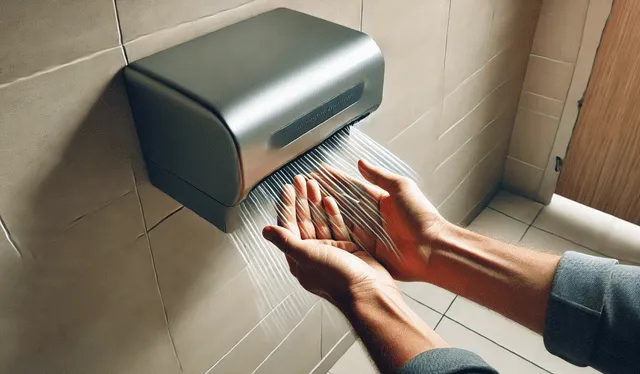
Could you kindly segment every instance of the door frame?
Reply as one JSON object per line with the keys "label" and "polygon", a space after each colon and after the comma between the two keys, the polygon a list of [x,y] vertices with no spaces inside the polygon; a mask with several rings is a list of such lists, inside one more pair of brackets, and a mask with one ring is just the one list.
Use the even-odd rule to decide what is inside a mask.
{"label": "door frame", "polygon": [[565,158],[574,128],[577,122],[579,113],[579,101],[583,98],[587,88],[603,33],[609,18],[614,0],[590,0],[578,56],[575,66],[573,76],[562,113],[550,156],[537,195],[539,202],[548,205],[555,191],[560,173],[556,171],[556,157]]}

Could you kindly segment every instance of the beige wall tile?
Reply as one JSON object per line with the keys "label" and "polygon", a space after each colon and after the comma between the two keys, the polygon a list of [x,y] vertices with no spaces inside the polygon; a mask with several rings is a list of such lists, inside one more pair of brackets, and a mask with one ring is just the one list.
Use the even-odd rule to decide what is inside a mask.
{"label": "beige wall tile", "polygon": [[453,191],[449,197],[444,202],[438,206],[439,213],[448,221],[456,224],[462,221],[465,217],[467,213],[469,184],[469,181],[466,177]]}
{"label": "beige wall tile", "polygon": [[506,162],[503,179],[503,183],[506,189],[510,190],[535,200],[537,192],[541,182],[544,171],[533,166],[509,157]]}
{"label": "beige wall tile", "polygon": [[435,168],[436,130],[440,117],[441,107],[438,105],[427,112],[417,121],[393,139],[387,147],[391,152],[409,165],[423,179],[429,178]]}
{"label": "beige wall tile", "polygon": [[322,308],[322,357],[325,357],[343,337],[346,334],[351,330],[351,325],[339,309],[338,309],[333,305],[325,300],[321,300]]}
{"label": "beige wall tile", "polygon": [[533,111],[538,112],[551,117],[560,118],[564,107],[564,101],[551,98],[524,91],[521,95],[519,103],[519,107]]}
{"label": "beige wall tile", "polygon": [[270,355],[295,327],[299,324],[318,299],[309,297],[309,293],[302,289],[289,296],[273,310],[256,326],[225,356],[209,370],[206,374],[251,373],[259,367],[266,358]]}
{"label": "beige wall tile", "polygon": [[4,1],[0,13],[0,81],[0,85],[28,76],[42,70],[70,62],[74,60],[118,45],[119,41],[118,31],[112,0],[79,1],[73,0],[40,2],[24,1]]}
{"label": "beige wall tile", "polygon": [[373,37],[383,51],[386,63],[384,97],[382,105],[361,127],[367,134],[383,144],[385,144],[414,122],[424,113],[442,100],[442,89],[446,35],[449,7],[449,2],[442,0],[429,1],[407,0],[393,2],[365,0],[363,12],[363,31]]}
{"label": "beige wall tile", "polygon": [[494,0],[479,0],[470,2],[465,0],[451,0],[450,21],[447,35],[445,77],[445,96],[452,92],[466,79],[479,69],[490,59],[488,46],[494,9]]}
{"label": "beige wall tile", "polygon": [[542,7],[532,47],[532,53],[538,55],[561,61],[574,63],[577,57],[583,33],[588,8],[589,4],[589,0],[545,0]]}
{"label": "beige wall tile", "polygon": [[427,195],[433,204],[437,206],[441,204],[466,177],[475,164],[476,160],[472,152],[470,141],[439,166],[436,169],[427,183]]}
{"label": "beige wall tile", "polygon": [[469,184],[470,186],[467,201],[467,211],[473,210],[477,204],[485,199],[487,195],[494,193],[497,189],[501,180],[506,160],[506,154],[500,149],[495,149],[476,165],[469,176]]}
{"label": "beige wall tile", "polygon": [[566,99],[567,94],[573,75],[573,64],[561,62],[534,55],[531,55],[529,62],[525,80],[522,90],[562,101]]}
{"label": "beige wall tile", "polygon": [[[49,245],[64,236],[71,228],[80,224],[106,206],[134,189],[130,158],[138,146],[120,71],[125,62],[119,49],[112,49],[84,61],[44,74],[0,88],[0,120],[3,135],[0,139],[0,156],[4,162],[0,164],[0,211],[16,242],[26,251],[43,253],[49,250]],[[90,256],[91,247],[84,247],[85,255]]]}
{"label": "beige wall tile", "polygon": [[523,45],[529,50],[537,24],[538,16],[541,6],[541,0],[494,0],[494,10],[491,29],[491,33],[488,42],[488,54],[492,57],[515,43]]}
{"label": "beige wall tile", "polygon": [[254,373],[258,374],[285,373],[307,373],[311,371],[321,358],[321,329],[322,307],[318,302],[309,312],[302,321],[270,356],[266,360]]}
{"label": "beige wall tile", "polygon": [[[110,252],[95,263],[59,267],[46,264],[22,264],[24,270],[19,278],[9,279],[3,277],[3,284],[0,288],[0,328],[3,338],[0,344],[0,371],[8,373],[34,373],[38,372],[57,373],[81,372],[102,373],[126,372],[131,373],[175,373],[179,370],[168,333],[156,284],[149,250],[146,239],[142,237],[129,246]],[[11,281],[11,287],[5,288],[7,281]]]}
{"label": "beige wall tile", "polygon": [[495,90],[511,79],[518,79],[526,67],[529,55],[528,48],[523,47],[522,43],[516,43],[493,58],[484,66],[468,79],[449,95],[445,97],[443,109],[443,115],[438,132],[440,136],[454,125],[473,112],[488,99]]}
{"label": "beige wall tile", "polygon": [[[443,161],[449,157],[468,141],[480,133],[483,128],[495,120],[508,110],[512,110],[515,106],[516,101],[513,98],[514,84],[511,82],[505,82],[486,97],[468,114],[458,122],[438,139],[438,150],[436,160],[436,165],[440,165]],[[481,157],[484,155],[476,155]]]}
{"label": "beige wall tile", "polygon": [[192,21],[227,10],[232,9],[250,1],[251,0],[216,0],[210,1],[200,0],[184,2],[176,2],[168,0],[116,0],[123,38],[125,42],[130,41],[141,36],[165,29],[187,22]]}
{"label": "beige wall tile", "polygon": [[[346,1],[336,0],[331,0],[319,2],[313,2],[301,0],[257,0],[249,2],[242,0],[235,1],[247,3],[238,7],[187,23],[182,24],[163,30],[158,31],[140,38],[125,43],[129,61],[133,61],[214,31],[273,9],[280,7],[286,7],[318,17],[355,29],[360,29],[361,4],[359,0],[350,0]],[[175,4],[170,6],[179,6]]]}
{"label": "beige wall tile", "polygon": [[509,155],[520,160],[542,169],[546,167],[557,130],[559,121],[557,118],[549,117],[526,109],[520,108],[517,115],[510,146]]}
{"label": "beige wall tile", "polygon": [[166,303],[168,312],[178,311],[190,305],[199,303],[222,288],[242,270],[246,267],[245,261],[233,244],[229,237],[188,209],[184,208],[150,231],[149,237],[158,270],[159,284]]}

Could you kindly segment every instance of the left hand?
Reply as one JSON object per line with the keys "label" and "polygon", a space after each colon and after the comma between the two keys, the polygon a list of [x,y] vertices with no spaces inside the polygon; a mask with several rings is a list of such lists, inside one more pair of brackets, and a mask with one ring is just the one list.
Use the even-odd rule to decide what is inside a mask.
{"label": "left hand", "polygon": [[332,197],[322,197],[318,183],[314,180],[306,181],[304,177],[299,175],[294,178],[294,186],[284,184],[281,197],[282,203],[278,221],[279,226],[266,226],[263,231],[263,236],[283,251],[287,258],[291,272],[305,289],[328,300],[343,310],[357,301],[378,295],[382,292],[398,298],[399,292],[394,280],[381,264],[350,240],[347,228],[341,216],[338,206]]}

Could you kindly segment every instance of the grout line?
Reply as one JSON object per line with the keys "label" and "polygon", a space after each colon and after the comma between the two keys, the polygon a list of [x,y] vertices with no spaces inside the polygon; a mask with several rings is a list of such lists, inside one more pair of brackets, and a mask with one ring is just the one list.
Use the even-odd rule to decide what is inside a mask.
{"label": "grout line", "polygon": [[533,224],[537,219],[540,215],[544,208],[543,206],[538,212],[525,231],[519,241],[518,244],[522,241],[530,229],[532,226],[533,228]]}
{"label": "grout line", "polygon": [[22,259],[23,255],[19,248],[12,237],[5,222],[4,221],[0,215],[0,227],[2,230],[6,238],[10,245],[16,253],[18,257]]}
{"label": "grout line", "polygon": [[[486,209],[489,209],[501,214],[509,218],[517,221],[528,226],[532,225],[533,221],[530,223],[528,223],[510,215],[494,208],[488,205],[487,205]],[[537,219],[537,214],[536,217]]]}
{"label": "grout line", "polygon": [[[176,29],[191,25],[203,21],[217,17],[222,17],[229,12],[248,7],[255,5],[255,1],[250,0],[238,5],[218,11],[217,13],[204,15],[194,19],[186,21],[157,30],[149,32],[149,33],[137,36],[132,39],[127,41],[125,44],[129,44],[137,41],[143,39],[154,36],[155,34],[165,32],[171,32]],[[273,9],[264,9],[264,8],[258,11],[261,12],[265,12]],[[215,30],[207,29],[203,35]],[[241,17],[241,19],[246,19],[252,16],[250,15],[247,17]],[[239,22],[239,20],[233,23]]]}
{"label": "grout line", "polygon": [[124,47],[123,37],[120,19],[119,13],[117,5],[117,0],[112,0],[114,10],[117,29],[118,33],[119,45],[123,54],[123,56],[127,65],[129,64],[129,61],[126,50]]}
{"label": "grout line", "polygon": [[90,60],[101,55],[106,54],[120,47],[121,46],[117,46],[110,48],[106,49],[84,56],[71,61],[42,70],[27,76],[21,77],[9,82],[0,84],[0,89],[7,87],[16,83],[29,80],[49,73],[54,72],[73,65],[79,63]]}
{"label": "grout line", "polygon": [[522,110],[528,111],[539,115],[553,119],[559,121],[560,119],[560,117],[556,117],[539,111],[524,107],[520,105],[518,105],[517,109]]}
{"label": "grout line", "polygon": [[168,314],[164,299],[159,284],[159,280],[156,265],[154,254],[151,248],[151,244],[144,215],[144,210],[138,188],[136,177],[133,170],[133,166],[131,163],[131,174],[133,179],[135,192],[137,196],[144,230],[151,262],[155,280],[157,292],[162,306],[166,327],[166,331],[169,337],[173,350],[174,356],[181,372],[183,369],[180,359],[178,355],[176,345],[170,330]]}
{"label": "grout line", "polygon": [[534,165],[521,160],[513,157],[511,156],[507,156],[507,159],[518,162],[525,165],[536,169],[541,171],[545,171],[545,169],[543,169]]}
{"label": "grout line", "polygon": [[[448,47],[449,31],[450,28],[452,1],[449,1],[447,19],[446,34],[444,48],[444,59],[442,73],[442,101],[444,107],[444,102],[447,96],[446,93],[446,78],[445,80],[446,74],[447,58],[448,54],[447,51]],[[452,93],[458,89],[456,88]]]}
{"label": "grout line", "polygon": [[439,325],[445,317],[449,310],[452,306],[456,299],[457,299],[458,295],[456,294],[454,298],[449,305],[443,314],[442,314],[440,319],[436,325],[433,329],[435,331]]}
{"label": "grout line", "polygon": [[430,113],[437,108],[438,105],[434,105],[419,116],[418,118],[392,138],[388,143],[392,143],[394,141],[419,122]]}
{"label": "grout line", "polygon": [[574,62],[570,62],[558,60],[543,56],[532,53],[530,53],[530,57],[531,56],[547,60],[552,62],[569,65],[575,65],[575,63]]}
{"label": "grout line", "polygon": [[360,30],[362,33],[363,29],[363,25],[364,7],[364,0],[361,0],[360,18]]}
{"label": "grout line", "polygon": [[540,94],[531,91],[523,90],[522,89],[522,94],[528,94],[539,97],[545,99],[558,102],[563,102],[563,100],[561,100],[553,98]]}
{"label": "grout line", "polygon": [[287,301],[291,296],[294,293],[292,292],[282,300],[268,313],[261,320],[257,322],[255,326],[244,335],[234,346],[230,348],[226,354],[225,354],[212,365],[205,373],[206,374],[208,373],[226,357],[238,346],[255,330],[268,318],[275,313],[276,309]]}
{"label": "grout line", "polygon": [[553,374],[552,372],[548,370],[536,363],[512,350],[501,344],[482,334],[466,325],[451,318],[447,316],[446,318],[451,321],[476,334],[493,343],[494,344],[511,353],[525,361],[531,364],[548,373]]}
{"label": "grout line", "polygon": [[442,313],[426,304],[419,300],[413,297],[405,292],[401,290],[401,293],[406,296],[410,299],[427,308],[439,314],[443,314]]}
{"label": "grout line", "polygon": [[148,232],[152,231],[154,229],[171,217],[181,211],[184,207],[185,206],[181,206],[176,209],[163,218],[158,222],[148,229],[147,233]]}
{"label": "grout line", "polygon": [[260,368],[278,349],[300,325],[304,322],[308,315],[312,312],[314,307],[320,303],[320,301],[317,301],[305,314],[302,318],[294,327],[283,339],[269,354],[256,368],[251,374],[253,374],[257,372]]}

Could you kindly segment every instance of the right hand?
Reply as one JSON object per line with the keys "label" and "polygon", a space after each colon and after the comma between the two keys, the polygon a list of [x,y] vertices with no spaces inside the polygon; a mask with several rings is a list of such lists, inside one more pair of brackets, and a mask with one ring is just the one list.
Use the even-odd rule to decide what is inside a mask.
{"label": "right hand", "polygon": [[377,206],[382,219],[382,225],[395,245],[399,256],[374,234],[363,228],[355,227],[351,230],[362,246],[364,242],[365,249],[381,262],[395,279],[403,281],[421,281],[425,280],[429,258],[433,247],[436,243],[442,230],[447,227],[448,223],[424,195],[414,181],[361,160],[357,163],[361,175],[372,184],[362,183],[333,168],[327,168],[334,178],[346,179],[366,192]]}

